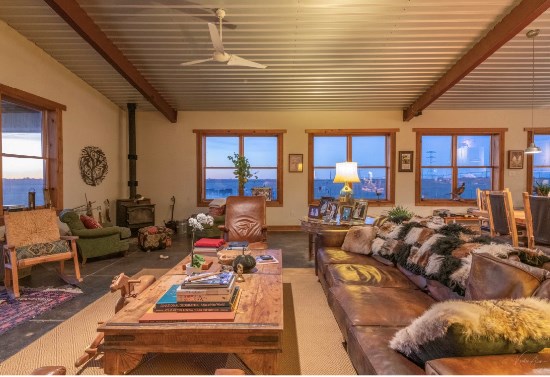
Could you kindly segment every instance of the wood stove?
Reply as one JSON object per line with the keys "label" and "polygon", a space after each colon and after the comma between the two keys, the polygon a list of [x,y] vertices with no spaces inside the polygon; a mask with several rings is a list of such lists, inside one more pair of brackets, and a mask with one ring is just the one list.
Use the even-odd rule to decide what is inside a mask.
{"label": "wood stove", "polygon": [[133,235],[136,234],[138,229],[142,227],[151,226],[155,225],[155,205],[150,203],[150,199],[143,199],[138,201],[133,199],[119,199],[116,201],[117,211],[117,226],[121,226],[130,228]]}

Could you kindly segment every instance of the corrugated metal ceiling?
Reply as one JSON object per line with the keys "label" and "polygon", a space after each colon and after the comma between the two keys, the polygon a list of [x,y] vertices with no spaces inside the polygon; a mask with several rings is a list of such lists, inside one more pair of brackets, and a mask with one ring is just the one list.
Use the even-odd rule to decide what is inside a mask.
{"label": "corrugated metal ceiling", "polygon": [[[81,6],[116,45],[173,107],[179,110],[231,110],[308,109],[331,110],[405,109],[514,7],[520,0],[359,0],[198,1],[168,0],[78,0]],[[1,0],[0,18],[17,30],[121,107],[128,102],[136,102],[141,110],[155,109],[75,32],[41,0]],[[531,43],[523,31],[429,108],[503,108],[531,106]],[[178,66],[183,61],[209,58],[213,52],[206,21],[216,22],[213,9],[224,8],[227,13],[226,20],[237,28],[223,28],[223,43],[227,51],[268,66],[266,70],[229,66],[213,62],[187,67]],[[546,13],[530,26],[541,28],[541,35],[536,39],[537,107],[550,103],[549,78],[550,16]]]}

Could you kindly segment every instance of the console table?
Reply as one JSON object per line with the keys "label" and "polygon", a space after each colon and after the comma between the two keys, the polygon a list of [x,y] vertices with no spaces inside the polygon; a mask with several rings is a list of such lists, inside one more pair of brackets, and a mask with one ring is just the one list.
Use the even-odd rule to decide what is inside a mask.
{"label": "console table", "polygon": [[321,220],[312,219],[305,217],[300,220],[301,224],[301,228],[303,231],[308,233],[309,242],[308,243],[308,250],[309,260],[315,259],[315,270],[317,273],[317,248],[318,246],[317,237],[325,231],[330,230],[337,230],[346,231],[353,226],[363,226],[372,225],[374,218],[369,217],[364,221],[356,221],[343,223],[329,222],[325,222]]}

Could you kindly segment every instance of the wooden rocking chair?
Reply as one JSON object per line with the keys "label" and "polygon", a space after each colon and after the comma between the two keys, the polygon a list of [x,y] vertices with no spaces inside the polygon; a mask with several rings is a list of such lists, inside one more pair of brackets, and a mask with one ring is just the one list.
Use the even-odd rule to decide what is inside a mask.
{"label": "wooden rocking chair", "polygon": [[[9,295],[15,298],[20,296],[19,287],[19,269],[43,263],[60,261],[58,273],[63,280],[70,284],[76,284],[81,281],[75,240],[79,237],[71,236],[61,237],[57,223],[57,217],[54,209],[39,209],[39,210],[5,213],[4,218],[6,233],[6,244],[3,249],[4,267],[5,271],[4,282]],[[76,276],[70,277],[64,274],[64,261],[73,259]]]}

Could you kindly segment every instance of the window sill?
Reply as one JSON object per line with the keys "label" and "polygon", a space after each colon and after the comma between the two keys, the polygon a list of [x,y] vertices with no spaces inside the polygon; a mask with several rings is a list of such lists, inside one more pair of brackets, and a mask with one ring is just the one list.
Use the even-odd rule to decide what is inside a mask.
{"label": "window sill", "polygon": [[[266,207],[282,207],[283,205],[283,203],[278,201],[266,201]],[[210,203],[210,201],[201,201],[197,203],[197,207],[208,207]]]}
{"label": "window sill", "polygon": [[415,205],[418,206],[431,206],[435,207],[439,206],[460,207],[470,207],[474,206],[477,207],[477,203],[476,200],[466,200],[462,201],[446,200],[416,200]]}

